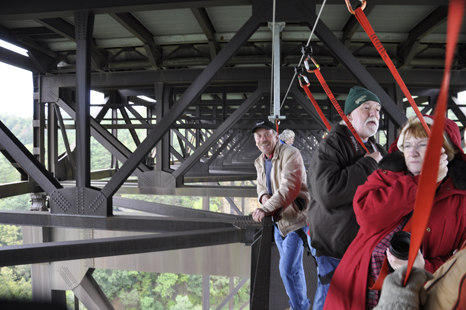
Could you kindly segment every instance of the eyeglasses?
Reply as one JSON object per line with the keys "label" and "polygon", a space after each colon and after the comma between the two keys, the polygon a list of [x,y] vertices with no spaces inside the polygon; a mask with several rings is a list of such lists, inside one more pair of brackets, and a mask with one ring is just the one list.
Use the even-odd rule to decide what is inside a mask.
{"label": "eyeglasses", "polygon": [[414,149],[418,152],[422,152],[426,150],[428,142],[428,140],[423,140],[416,144],[414,144],[407,142],[403,144],[403,152],[409,152],[413,149]]}

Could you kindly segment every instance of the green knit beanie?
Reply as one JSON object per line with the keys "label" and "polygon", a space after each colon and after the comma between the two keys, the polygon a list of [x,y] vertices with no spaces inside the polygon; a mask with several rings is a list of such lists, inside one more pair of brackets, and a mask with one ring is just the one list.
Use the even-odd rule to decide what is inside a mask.
{"label": "green knit beanie", "polygon": [[344,111],[346,115],[350,114],[353,110],[357,108],[358,106],[367,101],[375,101],[381,104],[381,102],[377,96],[373,93],[365,88],[357,86],[355,86],[351,88],[349,93],[345,102],[345,106]]}

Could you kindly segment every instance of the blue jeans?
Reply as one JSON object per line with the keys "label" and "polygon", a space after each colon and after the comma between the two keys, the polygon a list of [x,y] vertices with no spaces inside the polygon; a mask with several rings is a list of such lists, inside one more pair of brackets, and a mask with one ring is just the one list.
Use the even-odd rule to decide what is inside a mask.
{"label": "blue jeans", "polygon": [[319,256],[321,257],[316,256],[316,250],[311,247],[311,253],[316,259],[318,267],[317,268],[318,279],[317,282],[317,289],[314,297],[314,301],[313,305],[312,310],[322,310],[324,306],[325,300],[331,283],[326,284],[322,284],[319,277],[323,277],[337,268],[338,264],[340,263],[340,259],[335,258],[327,256]]}
{"label": "blue jeans", "polygon": [[[289,304],[292,310],[308,310],[311,301],[307,298],[307,289],[305,275],[303,267],[303,254],[304,250],[303,241],[296,231],[291,232],[283,239],[280,234],[278,227],[274,224],[274,235],[276,244],[280,255],[279,268],[280,274],[285,287],[286,292],[289,298]],[[309,236],[307,234],[309,229],[307,225],[302,228],[308,237],[308,243],[310,244]]]}

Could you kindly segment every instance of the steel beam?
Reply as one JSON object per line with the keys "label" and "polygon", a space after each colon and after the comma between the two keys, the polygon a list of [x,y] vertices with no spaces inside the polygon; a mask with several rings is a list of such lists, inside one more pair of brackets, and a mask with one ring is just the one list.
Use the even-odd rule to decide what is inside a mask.
{"label": "steel beam", "polygon": [[273,233],[274,227],[271,216],[268,216],[263,219],[262,235],[261,233],[260,237],[254,241],[260,244],[259,250],[256,257],[252,257],[251,266],[255,266],[251,270],[251,280],[250,299],[251,309],[258,310],[269,310],[269,300],[271,272],[271,249],[273,238]]}
{"label": "steel beam", "polygon": [[218,228],[195,231],[190,231],[158,234],[142,235],[125,237],[67,241],[61,242],[50,242],[38,244],[32,244],[16,246],[4,246],[0,247],[0,266],[10,266],[28,264],[101,257],[144,253],[191,248],[216,245],[242,242],[242,230],[235,228]]}
{"label": "steel beam", "polygon": [[0,223],[4,224],[32,226],[76,228],[97,229],[102,229],[122,231],[161,232],[176,231],[199,230],[230,227],[235,221],[234,217],[222,218],[201,218],[161,217],[150,215],[142,216],[122,215],[118,214],[107,218],[100,218],[88,216],[76,215],[54,215],[47,212],[11,211],[0,211]]}
{"label": "steel beam", "polygon": [[[290,91],[290,93],[293,97],[313,119],[320,127],[319,129],[323,129],[326,130],[326,127],[324,122],[314,107],[309,107],[310,99],[305,97],[296,87],[293,87]],[[290,126],[290,129],[292,129],[292,126]]]}
{"label": "steel beam", "polygon": [[188,106],[200,96],[202,92],[235,54],[239,49],[257,29],[259,25],[257,18],[251,17],[229,42],[226,46],[198,77],[185,92],[179,100],[175,103],[167,114],[160,121],[136,150],[111,179],[107,185],[103,188],[102,193],[107,197],[111,197],[131,174],[137,166],[158,142],[181,115]]}
{"label": "steel beam", "polygon": [[76,61],[77,65],[76,82],[76,151],[76,170],[75,175],[77,187],[90,187],[90,89],[91,49],[94,20],[94,14],[87,10],[77,11],[74,14],[76,38]]}
{"label": "steel beam", "polygon": [[[38,70],[37,68],[31,60],[30,58],[19,54],[2,47],[0,47],[0,62],[2,62],[22,69],[30,71],[37,72]],[[4,39],[1,36],[0,39]]]}
{"label": "steel beam", "polygon": [[187,159],[172,175],[177,179],[177,184],[183,183],[178,178],[182,177],[204,154],[210,147],[232,127],[232,125],[239,121],[244,114],[258,101],[261,99],[263,93],[267,92],[269,89],[269,85],[266,83],[262,83],[256,91],[224,122],[220,126],[207,140],[192,154]]}
{"label": "steel beam", "polygon": [[138,20],[130,13],[126,12],[124,13],[112,13],[109,15],[113,18],[129,31],[141,41],[144,45],[145,50],[151,64],[157,70],[157,59],[161,57],[161,52],[158,50],[160,49],[155,43],[153,38],[153,34]]}
{"label": "steel beam", "polygon": [[[351,39],[358,29],[359,29],[360,25],[355,16],[356,15],[351,15],[342,30],[342,34],[341,41],[348,49]],[[375,7],[372,3],[368,4],[367,4],[365,9],[364,10],[365,16],[369,16],[371,12]]]}
{"label": "steel beam", "polygon": [[[241,5],[250,5],[252,0],[197,0],[193,1],[183,0],[135,0],[130,3],[124,0],[116,0],[111,3],[105,0],[94,0],[91,2],[51,2],[38,3],[24,0],[17,0],[3,3],[3,8],[0,14],[0,19],[13,20],[24,20],[24,16],[31,18],[47,18],[73,16],[73,11],[85,9],[91,9],[97,14],[105,14],[113,12],[120,12],[158,10],[185,8],[207,7]],[[413,5],[419,5],[419,0],[391,0],[389,4],[398,6]],[[446,4],[444,0],[424,0],[423,4],[427,6],[438,6]],[[370,4],[379,5],[387,5],[386,0],[372,0]],[[341,0],[328,0],[326,4],[342,4]],[[316,0],[315,4],[322,4],[323,0]]]}
{"label": "steel beam", "polygon": [[223,220],[229,220],[227,221],[235,220],[237,216],[221,213],[202,210],[192,209],[189,208],[144,201],[124,198],[117,197],[113,197],[113,207],[119,207],[166,216],[185,218],[201,219],[201,218],[214,220],[215,219],[220,221]]}
{"label": "steel beam", "polygon": [[[161,81],[164,83],[180,83],[180,77],[183,77],[183,82],[188,83],[192,82],[201,74],[202,70],[198,69],[178,69],[180,70],[150,71],[118,72],[110,73],[98,73],[92,74],[91,81],[91,85],[93,89],[117,87],[121,86],[126,88],[143,86],[150,87]],[[239,67],[237,68],[225,68],[215,76],[214,83],[223,83],[231,81],[257,83],[257,80],[270,80],[270,68],[251,68]],[[415,70],[401,70],[400,74],[407,86],[433,87],[440,88],[443,76],[443,71],[426,69],[417,69]],[[58,85],[62,87],[72,88],[76,86],[76,76],[73,74],[62,74],[58,75],[41,76],[42,88],[54,88]],[[324,76],[328,83],[338,83],[343,84],[354,83],[355,79],[351,73],[345,68],[337,68],[325,67]],[[393,77],[388,69],[369,68],[365,70],[376,80],[382,85],[391,85],[393,82]],[[466,90],[464,83],[466,79],[466,71],[451,71],[451,89]],[[294,75],[294,68],[284,66],[281,70],[281,78],[284,83],[289,83]],[[345,48],[343,44],[339,43],[338,48]],[[351,59],[356,59],[352,55]],[[48,100],[42,100],[44,103]]]}
{"label": "steel beam", "polygon": [[60,184],[45,168],[26,148],[4,124],[0,120],[0,143],[8,152],[21,166],[29,175],[33,179],[38,183],[45,192],[50,193],[56,189],[63,188]]}
{"label": "steel beam", "polygon": [[29,193],[30,191],[30,185],[28,181],[21,181],[19,182],[10,183],[2,184],[0,186],[0,199]]}
{"label": "steel beam", "polygon": [[113,310],[114,308],[102,290],[99,285],[92,276],[94,269],[89,269],[77,287],[76,286],[73,290],[74,295],[79,299],[87,309]]}
{"label": "steel beam", "polygon": [[[91,116],[90,120],[91,128],[91,135],[100,143],[112,154],[122,162],[125,162],[132,153],[129,149],[109,132],[93,118]],[[56,90],[50,90],[47,94],[47,101],[52,101],[59,105],[65,112],[73,118],[76,119],[76,113],[74,109],[64,101],[55,94]],[[147,166],[142,163],[140,163],[135,172],[136,175],[142,172],[151,170]]]}
{"label": "steel beam", "polygon": [[249,279],[249,278],[245,277],[247,278],[243,278],[241,281],[220,304],[216,309],[217,310],[222,310],[227,303],[227,302],[231,300],[234,296]]}
{"label": "steel beam", "polygon": [[417,48],[421,40],[440,26],[446,22],[448,15],[448,5],[442,5],[437,8],[430,14],[417,24],[409,33],[409,35],[406,41],[400,44],[399,49],[399,54],[403,57],[404,61],[403,66],[407,66],[413,58]]}
{"label": "steel beam", "polygon": [[[401,127],[406,121],[406,117],[401,109],[399,109],[393,101],[382,88],[379,84],[338,39],[328,27],[321,21],[319,21],[316,27],[316,34],[319,38],[332,53],[337,60],[344,65],[358,83],[374,92],[380,99],[382,103],[382,107],[395,122]],[[309,22],[308,26],[312,29],[316,17],[314,16]],[[324,77],[327,75],[323,73]]]}

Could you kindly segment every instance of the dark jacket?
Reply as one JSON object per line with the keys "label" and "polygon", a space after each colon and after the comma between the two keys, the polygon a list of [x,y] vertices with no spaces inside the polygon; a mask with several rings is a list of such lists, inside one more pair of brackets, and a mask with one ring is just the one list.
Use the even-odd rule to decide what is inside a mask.
{"label": "dark jacket", "polygon": [[[364,157],[366,152],[357,143],[354,137],[345,125],[336,124],[332,128],[328,136],[321,141],[317,149],[313,154],[309,171],[309,188],[311,196],[310,207],[308,217],[312,247],[316,249],[317,256],[330,256],[336,258],[341,258],[359,230],[359,226],[356,221],[352,203],[357,187],[365,182],[370,174],[378,168],[377,162],[369,157]],[[372,145],[376,143],[371,137],[373,144],[365,143],[368,150],[372,153]],[[384,156],[386,152],[381,146],[377,144],[378,151]]]}

